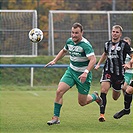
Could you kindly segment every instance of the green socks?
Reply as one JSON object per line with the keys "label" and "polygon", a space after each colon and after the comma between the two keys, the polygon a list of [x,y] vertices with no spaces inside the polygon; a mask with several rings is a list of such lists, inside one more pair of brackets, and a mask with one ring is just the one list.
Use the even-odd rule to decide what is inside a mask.
{"label": "green socks", "polygon": [[91,100],[93,101],[91,102],[96,101],[96,95],[95,94],[91,94],[91,95],[93,99]]}
{"label": "green socks", "polygon": [[62,104],[54,103],[54,116],[55,116],[59,117],[60,115],[60,110],[62,106]]}

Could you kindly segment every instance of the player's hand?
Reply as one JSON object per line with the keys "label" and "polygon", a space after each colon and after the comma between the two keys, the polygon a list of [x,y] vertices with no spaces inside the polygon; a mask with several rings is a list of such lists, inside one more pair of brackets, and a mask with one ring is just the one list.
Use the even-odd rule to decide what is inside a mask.
{"label": "player's hand", "polygon": [[86,80],[88,74],[84,72],[84,73],[79,76],[78,78],[79,78],[81,83],[84,83]]}
{"label": "player's hand", "polygon": [[52,65],[56,64],[55,63],[55,61],[52,61],[50,62],[43,67],[46,67]]}
{"label": "player's hand", "polygon": [[121,65],[125,68],[123,69],[130,69],[131,67],[130,63],[125,64]]}
{"label": "player's hand", "polygon": [[130,65],[132,69],[133,67],[133,57],[130,61]]}
{"label": "player's hand", "polygon": [[96,70],[100,68],[100,65],[97,64],[94,69]]}

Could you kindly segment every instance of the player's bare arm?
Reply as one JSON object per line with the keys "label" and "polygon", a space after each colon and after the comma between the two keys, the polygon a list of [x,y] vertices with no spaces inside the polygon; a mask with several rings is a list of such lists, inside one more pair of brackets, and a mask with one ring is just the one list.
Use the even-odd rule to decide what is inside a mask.
{"label": "player's bare arm", "polygon": [[44,67],[48,67],[47,66],[56,64],[56,62],[65,56],[67,52],[65,49],[62,49],[57,55],[54,59],[44,66]]}
{"label": "player's bare arm", "polygon": [[133,68],[133,55],[132,53],[130,62],[126,63],[128,64],[123,64],[123,66],[126,70],[127,69]]}
{"label": "player's bare arm", "polygon": [[107,54],[104,52],[101,57],[99,61],[95,67],[94,69],[97,70],[99,68],[100,68],[101,63],[103,63],[107,57]]}
{"label": "player's bare arm", "polygon": [[90,70],[91,71],[94,67],[94,66],[96,63],[96,59],[95,55],[89,57],[88,58],[90,61],[88,65],[88,66],[84,72],[85,73],[82,73],[79,77],[79,78],[82,84],[83,83],[86,81],[87,76]]}
{"label": "player's bare arm", "polygon": [[90,60],[88,65],[87,70],[90,71],[94,68],[94,66],[96,63],[96,59],[95,55],[91,55],[93,56],[89,56],[88,59]]}

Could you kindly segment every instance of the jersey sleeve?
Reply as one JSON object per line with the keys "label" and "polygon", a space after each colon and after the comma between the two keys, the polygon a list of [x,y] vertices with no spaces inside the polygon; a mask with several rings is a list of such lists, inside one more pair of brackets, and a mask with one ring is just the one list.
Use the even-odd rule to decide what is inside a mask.
{"label": "jersey sleeve", "polygon": [[64,45],[64,50],[68,51],[68,44],[67,46],[69,38],[66,42],[65,47]]}
{"label": "jersey sleeve", "polygon": [[133,50],[132,50],[131,46],[126,43],[125,48],[126,53],[130,56],[132,53],[133,55]]}
{"label": "jersey sleeve", "polygon": [[85,51],[86,57],[88,57],[92,55],[95,55],[94,50],[91,44],[90,43],[86,43],[88,44],[84,45],[84,49]]}
{"label": "jersey sleeve", "polygon": [[109,42],[105,42],[104,47],[104,52],[107,53],[108,53],[108,48]]}

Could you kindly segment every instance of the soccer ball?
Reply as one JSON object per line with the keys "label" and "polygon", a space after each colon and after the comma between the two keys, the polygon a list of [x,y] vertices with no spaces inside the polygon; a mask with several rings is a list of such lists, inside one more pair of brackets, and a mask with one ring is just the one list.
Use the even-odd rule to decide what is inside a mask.
{"label": "soccer ball", "polygon": [[43,33],[40,29],[36,28],[32,28],[34,29],[30,30],[29,35],[29,39],[34,43],[39,43],[43,38]]}

